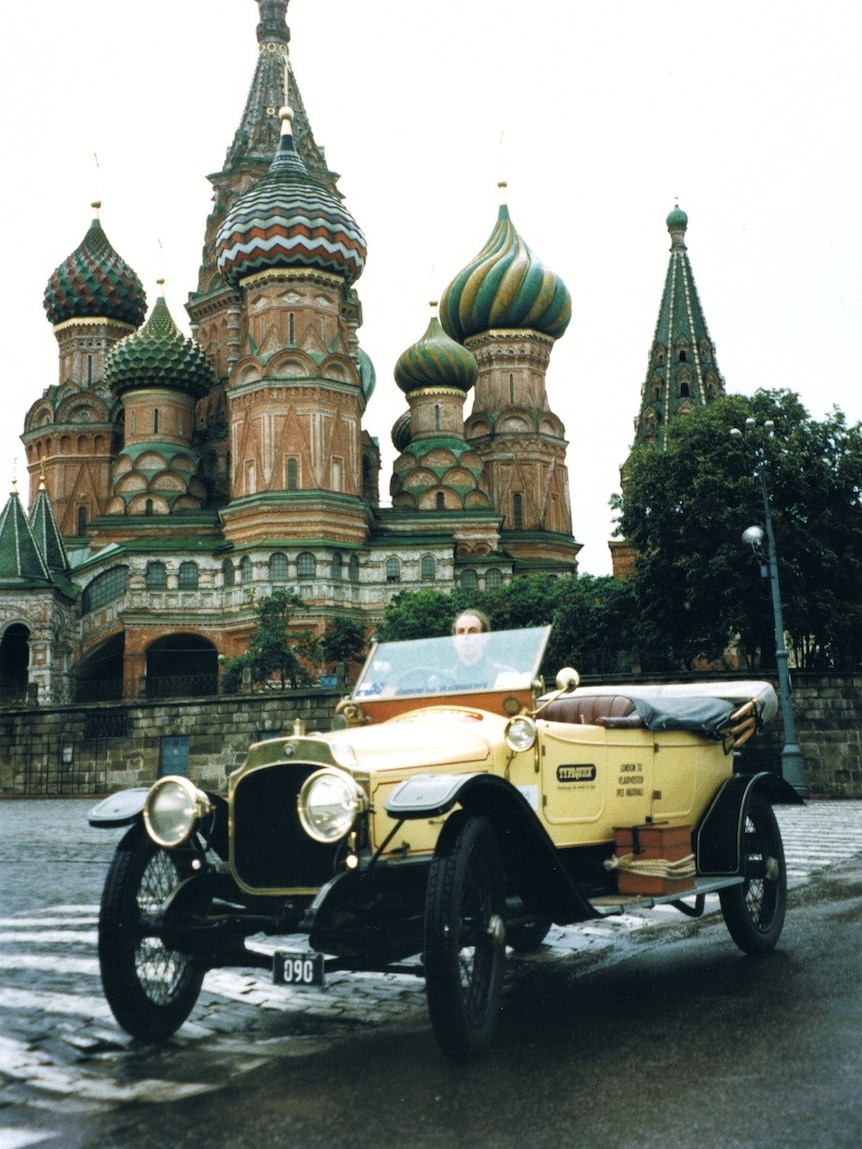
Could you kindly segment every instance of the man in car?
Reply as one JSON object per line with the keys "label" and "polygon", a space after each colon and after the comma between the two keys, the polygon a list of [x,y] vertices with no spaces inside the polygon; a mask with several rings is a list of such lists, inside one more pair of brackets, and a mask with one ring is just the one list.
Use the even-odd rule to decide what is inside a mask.
{"label": "man in car", "polygon": [[470,609],[461,612],[454,621],[452,626],[453,642],[458,660],[453,669],[454,688],[490,688],[498,684],[499,676],[513,673],[512,668],[495,662],[487,656],[487,649],[491,636],[491,622],[482,611]]}

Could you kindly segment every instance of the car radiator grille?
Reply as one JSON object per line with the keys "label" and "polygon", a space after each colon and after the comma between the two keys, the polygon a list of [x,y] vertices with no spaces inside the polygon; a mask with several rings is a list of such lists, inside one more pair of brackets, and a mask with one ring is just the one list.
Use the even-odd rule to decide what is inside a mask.
{"label": "car radiator grille", "polygon": [[288,765],[268,766],[251,772],[241,778],[235,788],[232,806],[232,855],[235,874],[244,885],[253,890],[282,890],[317,889],[333,876],[338,847],[315,842],[304,833],[298,818],[296,804],[297,795],[305,779],[320,766],[292,762]]}

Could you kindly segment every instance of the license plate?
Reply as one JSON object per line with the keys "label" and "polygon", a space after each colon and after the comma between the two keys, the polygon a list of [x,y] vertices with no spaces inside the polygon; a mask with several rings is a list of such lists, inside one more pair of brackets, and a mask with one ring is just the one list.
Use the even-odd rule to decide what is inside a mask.
{"label": "license plate", "polygon": [[273,983],[299,987],[325,987],[325,972],[324,955],[320,953],[310,953],[306,951],[276,951],[273,956]]}

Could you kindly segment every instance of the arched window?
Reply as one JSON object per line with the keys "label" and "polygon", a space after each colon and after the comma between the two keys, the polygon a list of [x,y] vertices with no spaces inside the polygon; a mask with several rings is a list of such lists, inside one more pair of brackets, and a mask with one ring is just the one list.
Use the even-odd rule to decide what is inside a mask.
{"label": "arched window", "polygon": [[179,589],[197,589],[199,584],[199,574],[197,564],[191,561],[186,561],[180,564],[179,570],[178,583]]}
{"label": "arched window", "polygon": [[87,523],[87,507],[82,505],[77,508],[77,523],[76,530],[79,537],[85,534]]}
{"label": "arched window", "polygon": [[230,559],[226,558],[222,564],[222,574],[223,586],[227,588],[235,586],[235,571],[233,563]]}
{"label": "arched window", "polygon": [[271,555],[269,562],[269,578],[271,583],[285,583],[288,578],[288,561],[286,555],[280,552],[277,552]]}
{"label": "arched window", "polygon": [[289,491],[293,491],[297,490],[297,461],[294,457],[287,460],[287,488]]}
{"label": "arched window", "polygon": [[401,564],[397,557],[393,556],[387,559],[385,567],[386,575],[386,581],[389,583],[398,583],[401,579]]}
{"label": "arched window", "polygon": [[160,561],[154,561],[147,564],[145,577],[146,587],[149,590],[162,590],[167,588],[167,568],[165,563]]}
{"label": "arched window", "polygon": [[310,579],[315,577],[316,571],[316,560],[314,555],[309,552],[301,552],[297,558],[297,574],[299,579]]}
{"label": "arched window", "polygon": [[288,315],[288,343],[291,345],[295,345],[295,314],[291,311]]}
{"label": "arched window", "polygon": [[428,581],[434,580],[436,575],[436,563],[433,555],[427,554],[422,556],[421,560],[420,569],[422,579]]}
{"label": "arched window", "polygon": [[689,397],[690,393],[690,389],[688,381],[682,381],[679,386],[679,395],[684,398]]}
{"label": "arched window", "polygon": [[341,553],[336,551],[332,556],[330,566],[330,576],[333,581],[340,581],[343,577],[343,561]]}
{"label": "arched window", "polygon": [[250,558],[248,555],[244,555],[240,561],[240,580],[242,584],[249,584],[252,580],[252,563]]}
{"label": "arched window", "polygon": [[485,589],[490,590],[499,588],[502,584],[502,572],[497,568],[491,568],[486,572],[485,579]]}
{"label": "arched window", "polygon": [[516,492],[513,496],[513,523],[514,529],[518,530],[523,529],[523,495]]}
{"label": "arched window", "polygon": [[145,516],[148,517],[152,516],[154,507],[154,501],[151,499],[147,499],[145,505]]}
{"label": "arched window", "polygon": [[360,569],[359,555],[353,554],[349,557],[348,568],[348,577],[350,582],[355,583],[359,583]]}
{"label": "arched window", "polygon": [[472,592],[478,590],[478,576],[476,571],[468,568],[463,571],[461,575],[461,586],[464,590]]}
{"label": "arched window", "polygon": [[153,433],[159,433],[160,415],[160,411],[158,408],[154,408],[153,413]]}
{"label": "arched window", "polygon": [[435,498],[435,510],[445,510],[445,494],[441,491],[437,491]]}
{"label": "arched window", "polygon": [[435,430],[441,430],[441,412],[440,405],[439,403],[434,406]]}
{"label": "arched window", "polygon": [[128,567],[123,566],[113,568],[97,576],[84,588],[81,596],[82,610],[84,614],[100,608],[126,593],[128,586]]}

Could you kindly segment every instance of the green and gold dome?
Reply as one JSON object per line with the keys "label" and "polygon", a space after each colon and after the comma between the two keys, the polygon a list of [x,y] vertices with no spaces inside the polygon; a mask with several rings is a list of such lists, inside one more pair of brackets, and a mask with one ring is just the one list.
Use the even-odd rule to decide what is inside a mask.
{"label": "green and gold dome", "polygon": [[451,387],[466,393],[475,383],[478,373],[478,365],[472,353],[445,332],[437,316],[433,315],[423,336],[401,354],[394,367],[394,379],[405,395],[422,388],[435,387]]}
{"label": "green and gold dome", "polygon": [[486,244],[474,259],[457,274],[443,293],[440,310],[440,320],[445,332],[459,343],[490,330],[530,330],[558,339],[566,330],[572,315],[571,296],[562,279],[543,265],[524,242],[511,221],[506,203],[500,206],[496,225]]}

